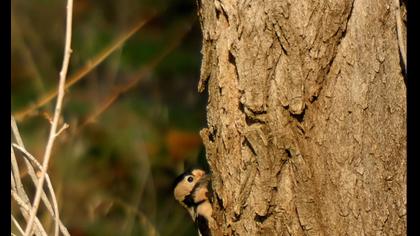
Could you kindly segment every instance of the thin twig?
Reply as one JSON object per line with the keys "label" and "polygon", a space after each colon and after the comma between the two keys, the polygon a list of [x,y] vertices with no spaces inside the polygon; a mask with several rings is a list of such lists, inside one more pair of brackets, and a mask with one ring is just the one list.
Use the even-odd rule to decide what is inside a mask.
{"label": "thin twig", "polygon": [[[20,147],[25,150],[25,146],[24,145],[18,128],[14,117],[12,114],[11,119],[11,125],[13,134],[15,138],[15,139]],[[29,163],[27,159],[25,159],[25,163],[27,167],[28,172],[35,184],[36,184],[37,180],[37,177],[30,162]]]}
{"label": "thin twig", "polygon": [[12,221],[15,225],[18,230],[21,234],[22,236],[24,233],[24,232],[22,228],[19,224],[17,220],[12,216],[14,215],[11,215],[11,219]]}
{"label": "thin twig", "polygon": [[16,190],[16,186],[13,175],[13,170],[11,173],[11,188],[12,190]]}
{"label": "thin twig", "polygon": [[[16,186],[17,192],[20,195],[26,200],[27,197],[22,196],[22,193],[26,192],[25,191],[22,184],[19,173],[19,168],[17,163],[15,154],[12,146],[11,149],[11,162],[12,172]],[[28,199],[27,199],[28,201],[30,200]]]}
{"label": "thin twig", "polygon": [[[20,173],[13,148],[12,146],[11,148],[11,162],[12,172],[15,182],[17,194],[18,194],[20,198],[28,204],[30,204],[29,198],[28,197],[21,182],[20,175]],[[20,145],[24,146],[23,141],[21,137],[15,121],[13,116],[11,116],[11,126],[15,139]],[[22,207],[20,207],[21,211],[21,213],[25,216],[25,214],[23,211]],[[29,217],[24,217],[27,222],[28,222],[28,218]],[[41,228],[36,230],[41,231]]]}
{"label": "thin twig", "polygon": [[97,106],[98,108],[88,115],[86,120],[78,127],[78,130],[93,122],[115,102],[120,96],[128,91],[134,87],[145,77],[153,72],[153,71],[161,62],[167,56],[180,44],[183,38],[190,30],[193,24],[192,23],[184,28],[180,34],[177,30],[177,34],[168,46],[165,48],[149,62],[141,68],[134,73],[129,79],[127,83],[121,85],[115,88],[114,91],[104,102]]}
{"label": "thin twig", "polygon": [[[92,59],[88,61],[85,65],[74,74],[70,76],[67,82],[66,81],[65,89],[69,88],[74,84],[83,78],[94,69],[107,58],[116,50],[118,49],[147,23],[158,14],[154,13],[145,19],[140,20],[129,30],[110,44],[109,46],[104,49],[96,56]],[[19,111],[15,114],[17,120],[21,120],[27,116],[27,115],[32,114],[35,110],[51,101],[57,94],[57,89],[49,92],[44,96],[34,103],[34,104]]]}
{"label": "thin twig", "polygon": [[[28,196],[27,196],[20,179],[19,170],[17,163],[15,154],[12,146],[11,148],[11,164],[12,170],[11,168],[12,174],[11,172],[13,181],[11,182],[12,186],[12,192],[15,188],[16,190],[16,195],[18,195],[22,202],[23,202],[28,205],[30,205],[30,202]],[[27,223],[29,219],[29,216],[21,206],[20,208],[21,212]],[[37,229],[37,235],[41,234],[42,229],[38,228]]]}
{"label": "thin twig", "polygon": [[[17,193],[22,200],[28,204],[30,204],[29,198],[28,197],[25,191],[22,183],[20,177],[20,173],[15,154],[12,145],[11,148],[11,161],[12,173],[14,181],[13,183],[15,184],[16,190]],[[11,126],[13,134],[14,134],[15,140],[23,146],[23,142],[17,127],[17,125],[15,121],[13,116],[11,116]],[[26,216],[25,219],[28,223],[28,219]],[[20,208],[22,213],[24,213],[22,208]]]}
{"label": "thin twig", "polygon": [[[30,216],[29,215],[31,208],[29,205],[24,202],[24,201],[15,191],[11,190],[11,195],[16,202],[24,211],[22,212],[24,217],[26,218]],[[39,232],[37,235],[47,236],[47,234],[45,230],[37,217],[34,220],[35,225],[36,225]]]}
{"label": "thin twig", "polygon": [[[42,194],[42,199],[46,207],[52,216],[56,216],[55,212],[58,212],[58,206],[54,190],[48,174],[46,173],[45,181],[50,192],[52,203],[54,210],[52,208],[51,204],[48,199],[44,191]],[[14,143],[11,145],[14,147],[24,154],[24,155],[28,160],[24,159],[28,162],[34,163],[36,167],[41,171],[42,167],[40,163],[25,149]],[[60,219],[59,219],[58,223],[59,223],[60,230],[64,235],[69,236],[68,230],[67,229],[64,225]],[[36,178],[32,181],[36,184],[37,180]],[[34,172],[33,168],[31,172]]]}
{"label": "thin twig", "polygon": [[35,157],[31,154],[24,148],[20,146],[15,143],[12,143],[13,148],[14,147],[24,154],[29,160],[30,161],[34,163],[37,168],[41,171],[42,170],[42,166],[41,165]]}
{"label": "thin twig", "polygon": [[[66,33],[63,64],[60,73],[60,79],[58,91],[58,95],[54,114],[53,123],[52,123],[46,148],[43,159],[43,165],[41,171],[41,175],[38,182],[35,196],[30,214],[30,218],[27,226],[25,232],[25,236],[29,236],[39,205],[41,199],[41,195],[45,178],[46,172],[50,158],[52,149],[56,136],[56,130],[58,125],[58,121],[61,113],[62,103],[64,96],[65,82],[67,74],[68,67],[70,59],[71,49],[72,22],[73,0],[68,0],[67,3]],[[56,212],[55,217],[56,217],[55,226],[55,235],[58,235],[59,228],[58,224],[59,218],[59,212]]]}
{"label": "thin twig", "polygon": [[148,235],[154,236],[158,236],[159,234],[158,230],[156,228],[153,224],[148,216],[143,212],[137,208],[134,207],[129,204],[118,198],[116,198],[112,200],[118,205],[122,207],[127,211],[134,214],[134,215],[138,216],[141,222],[146,228],[148,232]]}
{"label": "thin twig", "polygon": [[63,131],[69,127],[70,126],[66,123],[59,129],[61,130],[57,131],[56,136],[59,136]]}
{"label": "thin twig", "polygon": [[[34,163],[36,167],[40,170],[43,168],[36,158],[31,155],[25,148],[18,128],[15,120],[13,116],[11,116],[11,125],[14,136],[18,144],[13,143],[12,146],[16,148],[23,153],[26,158],[23,159],[25,163],[30,177],[34,184],[36,185],[38,181],[38,178],[33,167],[31,163]],[[54,210],[49,201],[47,196],[43,190],[42,195],[42,199],[48,211],[50,212],[51,216],[57,215],[53,212],[58,212],[58,208],[57,201],[55,196],[55,192],[52,186],[51,181],[47,173],[46,175],[46,182],[53,202]],[[22,184],[16,184],[18,189],[18,193],[21,197],[26,200],[29,205],[29,199],[24,190]],[[67,236],[69,235],[67,229],[59,219],[59,226],[62,233]],[[12,166],[15,165],[17,166],[16,159],[14,155],[14,150],[12,149]],[[20,183],[20,177],[15,177],[19,183]]]}
{"label": "thin twig", "polygon": [[23,141],[21,137],[15,120],[13,114],[11,117],[11,125],[12,131],[16,140],[17,144],[23,148],[25,148],[24,143],[23,145]]}
{"label": "thin twig", "polygon": [[[17,49],[23,57],[23,61],[25,61],[25,66],[27,66],[32,78],[34,78],[35,83],[35,89],[40,92],[42,92],[46,89],[42,81],[42,77],[39,70],[34,58],[34,54],[40,50],[29,48],[27,42],[31,42],[31,39],[25,35],[33,33],[33,31],[28,29],[25,24],[27,22],[21,18],[23,18],[23,14],[18,17],[14,14],[15,10],[15,4],[12,3],[11,26],[13,30],[13,42],[16,46]],[[23,33],[23,28],[25,33]],[[33,46],[33,44],[30,45]]]}

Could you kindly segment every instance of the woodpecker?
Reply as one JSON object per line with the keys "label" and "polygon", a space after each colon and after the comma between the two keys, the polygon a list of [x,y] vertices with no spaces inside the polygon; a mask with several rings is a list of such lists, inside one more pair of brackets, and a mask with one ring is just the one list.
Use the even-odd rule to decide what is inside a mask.
{"label": "woodpecker", "polygon": [[192,169],[186,171],[175,179],[174,188],[174,196],[177,201],[188,211],[194,222],[198,228],[198,232],[200,236],[211,236],[211,233],[209,227],[210,224],[214,224],[214,220],[212,217],[212,207],[209,186],[210,188],[210,175],[204,171],[200,169]]}

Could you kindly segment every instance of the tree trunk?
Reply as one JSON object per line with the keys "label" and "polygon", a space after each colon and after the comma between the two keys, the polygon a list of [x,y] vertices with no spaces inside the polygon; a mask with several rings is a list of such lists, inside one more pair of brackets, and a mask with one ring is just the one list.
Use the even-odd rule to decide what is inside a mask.
{"label": "tree trunk", "polygon": [[214,193],[214,218],[218,224],[212,228],[214,235],[406,235],[406,86],[403,74],[405,59],[405,6],[393,0],[336,0],[324,1],[302,0],[297,1],[275,0],[198,0],[198,8],[203,36],[203,56],[199,92],[208,89],[208,127],[200,132],[207,151],[207,158],[213,175],[212,182]]}

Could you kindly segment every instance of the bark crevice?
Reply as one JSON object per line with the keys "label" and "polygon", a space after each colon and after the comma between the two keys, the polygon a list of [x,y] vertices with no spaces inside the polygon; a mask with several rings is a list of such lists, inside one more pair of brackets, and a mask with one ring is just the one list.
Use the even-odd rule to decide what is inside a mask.
{"label": "bark crevice", "polygon": [[[217,198],[214,205],[214,216],[219,228],[212,229],[215,235],[318,235],[377,234],[402,235],[406,227],[405,207],[406,201],[405,191],[406,85],[401,74],[398,40],[395,30],[395,15],[389,13],[394,0],[364,0],[318,1],[304,0],[295,2],[270,0],[240,2],[225,0],[202,0],[199,5],[199,13],[203,36],[203,59],[199,85],[199,92],[207,88],[209,98],[207,120],[209,126],[200,132],[213,176],[213,185]],[[391,181],[385,181],[387,176],[393,176]]]}

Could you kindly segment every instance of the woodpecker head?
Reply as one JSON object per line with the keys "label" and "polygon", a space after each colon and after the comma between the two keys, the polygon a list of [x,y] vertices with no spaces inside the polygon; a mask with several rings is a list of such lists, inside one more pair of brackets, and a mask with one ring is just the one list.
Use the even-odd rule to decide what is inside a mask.
{"label": "woodpecker head", "polygon": [[210,195],[209,185],[210,181],[210,175],[204,171],[200,169],[193,169],[185,172],[179,176],[175,179],[174,188],[174,197],[183,207],[187,209],[193,220],[199,229],[199,235],[204,236],[210,236],[209,224],[213,223],[214,221],[212,217],[212,209]]}
{"label": "woodpecker head", "polygon": [[[187,196],[191,195],[193,192],[194,187],[196,187],[198,183],[199,183],[205,179],[206,179],[206,172],[200,169],[192,169],[185,172],[179,176],[175,179],[174,190],[174,196],[176,200],[180,202],[185,204],[184,201],[185,201]],[[186,206],[189,207],[191,206]]]}

